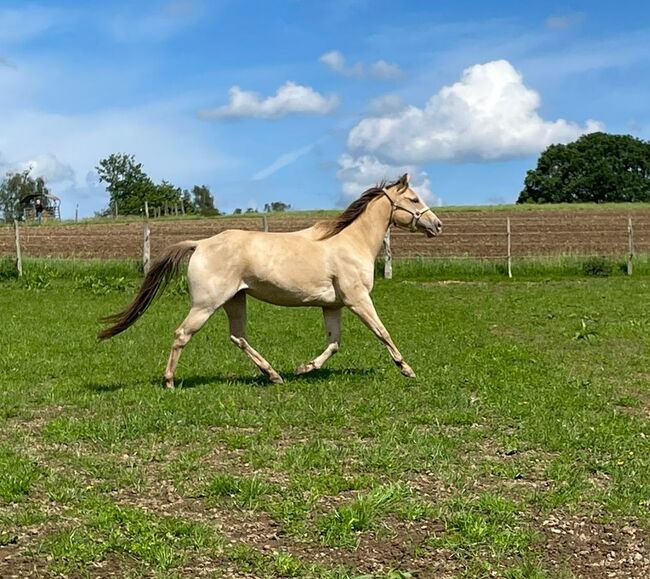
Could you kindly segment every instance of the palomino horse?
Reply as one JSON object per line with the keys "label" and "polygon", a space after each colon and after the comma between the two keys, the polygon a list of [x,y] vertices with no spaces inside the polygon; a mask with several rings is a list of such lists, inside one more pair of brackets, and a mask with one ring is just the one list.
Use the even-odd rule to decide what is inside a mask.
{"label": "palomino horse", "polygon": [[152,265],[134,301],[123,311],[102,320],[114,324],[99,333],[99,339],[107,339],[127,329],[143,314],[158,292],[173,276],[186,256],[190,256],[187,272],[191,301],[189,314],[177,329],[164,375],[165,385],[173,389],[175,372],[182,349],[217,309],[223,306],[228,318],[231,339],[274,383],[282,383],[282,378],[246,340],[246,295],[281,306],[314,306],[322,308],[327,336],[327,346],[319,356],[297,368],[296,373],[303,374],[320,368],[339,348],[342,307],[347,307],[358,316],[387,348],[393,360],[404,376],[415,377],[415,373],[405,361],[378,316],[370,296],[374,279],[374,262],[381,248],[385,232],[391,225],[424,232],[432,238],[441,231],[442,223],[410,187],[406,174],[393,183],[383,183],[366,191],[333,221],[319,223],[310,228],[290,233],[271,233],[237,230],[228,230],[207,239],[181,242],[169,247]]}

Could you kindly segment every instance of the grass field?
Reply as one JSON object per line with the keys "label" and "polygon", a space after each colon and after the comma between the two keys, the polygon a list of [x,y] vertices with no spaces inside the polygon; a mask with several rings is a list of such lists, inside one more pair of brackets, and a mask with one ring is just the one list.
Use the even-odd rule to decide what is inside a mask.
{"label": "grass field", "polygon": [[322,324],[318,310],[281,309],[254,302],[249,303],[250,340],[286,379],[285,386],[269,385],[228,339],[224,314],[218,313],[182,354],[175,392],[163,391],[160,380],[174,329],[188,309],[182,283],[172,287],[131,330],[107,343],[97,344],[98,317],[124,306],[138,283],[136,267],[121,265],[59,265],[32,267],[26,281],[0,280],[0,575],[99,577],[436,577],[568,578],[573,577],[642,577],[650,575],[650,311],[650,277],[583,277],[580,268],[552,279],[545,273],[508,281],[490,272],[466,282],[425,281],[436,276],[422,266],[396,269],[396,280],[378,281],[374,294],[378,311],[418,378],[402,379],[383,348],[353,316],[345,314],[342,349],[327,367],[311,376],[292,377],[291,370],[323,349]]}

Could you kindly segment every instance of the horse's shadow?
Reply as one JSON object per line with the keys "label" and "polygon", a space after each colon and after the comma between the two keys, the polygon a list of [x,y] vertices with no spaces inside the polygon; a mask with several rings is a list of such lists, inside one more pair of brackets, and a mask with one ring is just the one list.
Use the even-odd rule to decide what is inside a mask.
{"label": "horse's shadow", "polygon": [[[274,385],[263,375],[250,376],[214,374],[210,375],[200,374],[177,379],[175,384],[177,389],[189,389],[216,383],[241,383],[254,387],[266,387]],[[336,369],[321,368],[306,374],[297,375],[290,372],[282,374],[285,384],[302,382],[307,383],[349,376],[369,378],[377,375],[375,370],[366,368]],[[82,385],[84,389],[97,393],[110,393],[120,391],[129,385],[122,383],[114,383],[88,382]],[[163,379],[158,374],[145,382],[151,386],[163,387]]]}

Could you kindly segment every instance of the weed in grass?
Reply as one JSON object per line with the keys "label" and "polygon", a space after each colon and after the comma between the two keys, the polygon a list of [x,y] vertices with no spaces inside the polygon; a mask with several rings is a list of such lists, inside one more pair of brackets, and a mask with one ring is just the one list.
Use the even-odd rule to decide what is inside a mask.
{"label": "weed in grass", "polygon": [[15,502],[23,499],[28,495],[33,484],[42,475],[42,469],[32,461],[24,457],[12,450],[4,446],[0,446],[0,502],[9,503]]}
{"label": "weed in grass", "polygon": [[445,526],[445,534],[430,541],[437,547],[449,548],[459,556],[487,563],[491,560],[499,560],[505,557],[527,555],[534,541],[534,535],[519,518],[520,507],[516,503],[493,494],[485,494],[475,498],[454,500],[440,506],[440,516]]}
{"label": "weed in grass", "polygon": [[410,496],[411,490],[403,484],[395,483],[375,488],[369,493],[359,496],[350,503],[337,508],[329,515],[322,518],[319,522],[318,527],[323,543],[329,546],[354,547],[358,541],[358,533],[371,529],[377,519],[384,517],[393,512],[397,504]]}
{"label": "weed in grass", "polygon": [[207,484],[204,490],[204,496],[216,503],[224,499],[229,499],[242,509],[249,509],[254,510],[260,507],[264,498],[273,490],[273,487],[257,476],[248,477],[242,476],[239,477],[227,474],[220,474],[213,477],[211,481]]}
{"label": "weed in grass", "polygon": [[591,341],[595,339],[598,334],[596,321],[588,318],[582,318],[580,327],[574,336],[574,340],[578,340]]}

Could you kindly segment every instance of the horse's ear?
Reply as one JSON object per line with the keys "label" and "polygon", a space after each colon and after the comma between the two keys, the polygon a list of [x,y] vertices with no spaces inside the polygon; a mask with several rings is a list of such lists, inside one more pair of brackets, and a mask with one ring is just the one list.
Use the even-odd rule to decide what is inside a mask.
{"label": "horse's ear", "polygon": [[410,174],[406,173],[402,175],[398,181],[398,183],[400,186],[407,187],[409,183],[409,175]]}

